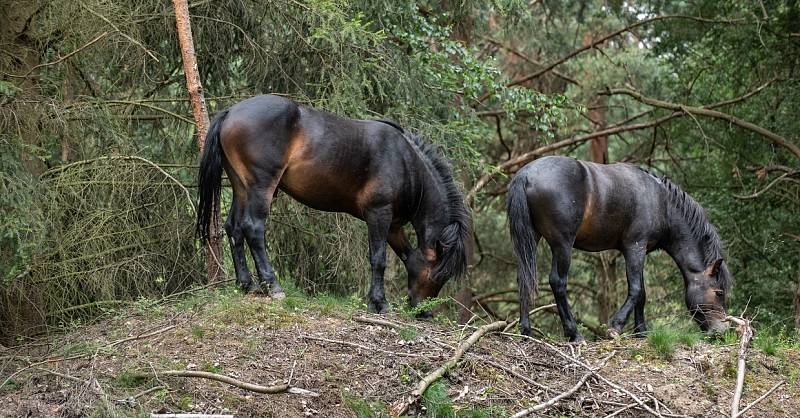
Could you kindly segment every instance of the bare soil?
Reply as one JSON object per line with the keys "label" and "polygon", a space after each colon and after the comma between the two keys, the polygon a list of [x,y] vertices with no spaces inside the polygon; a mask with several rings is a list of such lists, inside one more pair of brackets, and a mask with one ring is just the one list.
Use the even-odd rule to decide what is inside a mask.
{"label": "bare soil", "polygon": [[[475,329],[439,321],[420,321],[396,314],[379,317],[399,324],[398,328],[357,322],[353,318],[367,314],[339,301],[291,297],[279,302],[263,297],[243,297],[230,291],[203,293],[171,304],[139,304],[105,319],[16,347],[0,350],[0,416],[14,417],[147,416],[151,413],[226,413],[241,417],[346,417],[387,415],[390,407],[406,397],[423,376],[445,362]],[[438,401],[427,399],[409,409],[410,416],[508,416],[567,391],[588,371],[566,357],[572,357],[599,369],[598,374],[629,391],[663,416],[728,416],[735,383],[737,346],[701,342],[692,347],[678,347],[669,360],[659,356],[643,339],[623,338],[579,346],[550,342],[562,355],[537,340],[493,333],[471,348],[459,366],[449,371],[437,389],[448,396]],[[800,417],[800,352],[786,349],[771,357],[751,347],[742,406],[750,403],[782,379],[788,382],[744,415],[751,417]],[[606,416],[618,411],[624,417],[648,415],[630,396],[593,376],[572,395],[539,412],[540,416]],[[160,370],[203,370],[262,385],[285,383],[317,393],[315,397],[287,393],[260,394],[206,379],[159,376]],[[600,360],[612,355],[603,366]]]}

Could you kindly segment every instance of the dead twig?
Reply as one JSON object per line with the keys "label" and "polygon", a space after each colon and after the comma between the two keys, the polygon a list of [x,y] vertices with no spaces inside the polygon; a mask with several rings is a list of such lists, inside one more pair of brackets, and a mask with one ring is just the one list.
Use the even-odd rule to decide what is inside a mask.
{"label": "dead twig", "polygon": [[390,415],[394,417],[398,417],[406,413],[409,407],[417,402],[431,384],[439,379],[449,370],[455,367],[458,362],[466,352],[470,348],[486,334],[490,332],[502,330],[507,325],[507,321],[498,321],[483,326],[477,329],[468,339],[461,343],[452,357],[441,366],[427,375],[418,383],[417,387],[413,390],[408,398],[395,405],[391,408]]}
{"label": "dead twig", "polygon": [[766,392],[761,396],[741,410],[736,417],[737,418],[742,416],[746,412],[754,406],[760,402],[765,399],[775,391],[781,386],[787,382],[782,380]]}
{"label": "dead twig", "polygon": [[375,351],[380,352],[391,355],[399,356],[416,357],[420,357],[429,358],[430,356],[411,353],[398,352],[394,352],[378,348],[374,348],[346,341],[329,339],[318,337],[304,335],[300,338],[344,345],[362,349],[368,351]]}
{"label": "dead twig", "polygon": [[[529,313],[529,317],[538,312],[556,307],[556,304],[547,304],[549,305],[544,305],[536,308],[532,310]],[[519,321],[519,317],[511,322],[506,327],[506,328],[502,331],[507,332],[516,326]]]}
{"label": "dead twig", "polygon": [[263,386],[241,381],[231,377],[213,373],[201,371],[177,370],[166,370],[158,373],[163,376],[184,377],[202,378],[216,381],[228,384],[237,387],[241,389],[264,394],[291,393],[306,396],[319,397],[318,393],[304,389],[293,387],[287,384],[268,386]]}
{"label": "dead twig", "polygon": [[361,316],[353,317],[356,322],[366,323],[376,325],[380,325],[389,327],[397,330],[401,330],[406,327],[402,325],[391,321],[375,318]]}
{"label": "dead twig", "polygon": [[548,408],[555,404],[561,400],[572,395],[580,389],[580,387],[584,385],[586,381],[592,374],[592,372],[601,369],[609,359],[617,353],[613,351],[600,361],[600,364],[588,373],[584,374],[582,378],[572,387],[568,390],[546,401],[524,410],[518,412],[511,417],[514,418],[520,418],[528,415],[534,412],[543,410]]}
{"label": "dead twig", "polygon": [[663,415],[646,405],[646,403],[637,396],[622,386],[611,381],[600,374],[588,365],[584,363],[576,358],[565,353],[553,345],[541,340],[532,337],[516,334],[503,333],[503,335],[527,339],[535,342],[548,348],[567,360],[591,372],[590,373],[610,387],[626,394],[640,406],[653,415],[659,417],[663,417]]}
{"label": "dead twig", "polygon": [[737,379],[731,407],[731,418],[735,418],[739,416],[739,406],[742,394],[743,387],[746,368],[746,355],[747,349],[753,336],[753,330],[750,324],[750,320],[738,317],[728,316],[726,320],[737,324],[737,332],[741,335],[740,344],[738,352],[737,371]]}
{"label": "dead twig", "polygon": [[163,389],[167,389],[167,386],[161,385],[156,386],[133,395],[126,398],[116,400],[116,402],[121,403],[134,404],[135,400],[141,397],[145,396],[149,394]]}

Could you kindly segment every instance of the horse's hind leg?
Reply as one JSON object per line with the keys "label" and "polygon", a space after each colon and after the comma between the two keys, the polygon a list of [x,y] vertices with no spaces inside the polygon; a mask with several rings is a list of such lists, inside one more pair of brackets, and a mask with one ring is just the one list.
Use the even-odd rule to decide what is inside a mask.
{"label": "horse's hind leg", "polygon": [[242,226],[242,218],[244,214],[244,207],[234,194],[233,200],[225,226],[225,230],[229,240],[235,271],[237,284],[246,292],[252,290],[253,283],[251,278],[251,274],[247,266],[244,250],[244,234]]}
{"label": "horse's hind leg", "polygon": [[571,262],[571,244],[562,242],[560,243],[551,243],[551,249],[553,258],[552,267],[549,279],[549,283],[555,299],[565,335],[572,342],[580,342],[584,340],[583,336],[578,332],[576,322],[573,318],[567,297],[567,280]]}
{"label": "horse's hind leg", "polygon": [[284,294],[282,289],[278,282],[273,268],[269,260],[265,240],[266,221],[268,217],[272,200],[280,177],[276,175],[260,185],[253,185],[248,189],[242,224],[245,236],[253,258],[259,280],[273,298],[282,298]]}
{"label": "horse's hind leg", "polygon": [[644,317],[645,292],[644,288],[643,271],[646,252],[644,248],[628,248],[623,251],[626,267],[626,272],[628,284],[628,295],[625,301],[618,311],[611,317],[609,333],[612,335],[621,333],[626,322],[627,322],[632,310],[635,312],[634,319],[635,322],[634,333],[641,336],[647,330]]}

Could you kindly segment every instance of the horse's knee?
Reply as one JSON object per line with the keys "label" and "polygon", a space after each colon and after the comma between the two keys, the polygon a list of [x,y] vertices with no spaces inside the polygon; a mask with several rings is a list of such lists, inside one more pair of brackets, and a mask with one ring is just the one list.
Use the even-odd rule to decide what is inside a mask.
{"label": "horse's knee", "polygon": [[551,275],[549,278],[549,283],[552,290],[554,294],[559,295],[566,294],[566,280],[561,279],[558,275]]}

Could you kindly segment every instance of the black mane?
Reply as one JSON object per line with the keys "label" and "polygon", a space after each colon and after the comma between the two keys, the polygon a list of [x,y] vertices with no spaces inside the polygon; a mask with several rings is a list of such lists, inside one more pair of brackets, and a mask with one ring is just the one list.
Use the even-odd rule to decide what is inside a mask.
{"label": "black mane", "polygon": [[[656,177],[666,190],[669,203],[668,207],[669,215],[685,220],[689,232],[696,241],[703,256],[703,266],[709,266],[717,260],[725,258],[722,241],[713,225],[708,219],[703,207],[688,194],[666,177],[659,177],[643,169],[647,173]],[[724,264],[719,275],[720,283],[726,290],[730,288],[730,275]]]}
{"label": "black mane", "polygon": [[467,262],[467,246],[471,233],[471,223],[469,213],[465,205],[463,196],[453,176],[451,165],[442,154],[438,146],[427,142],[419,135],[407,131],[393,122],[385,120],[376,120],[396,128],[418,151],[432,169],[444,191],[447,204],[445,208],[446,216],[446,224],[439,238],[439,243],[442,248],[442,256],[430,275],[434,281],[443,281],[453,277],[460,277],[466,272]]}

